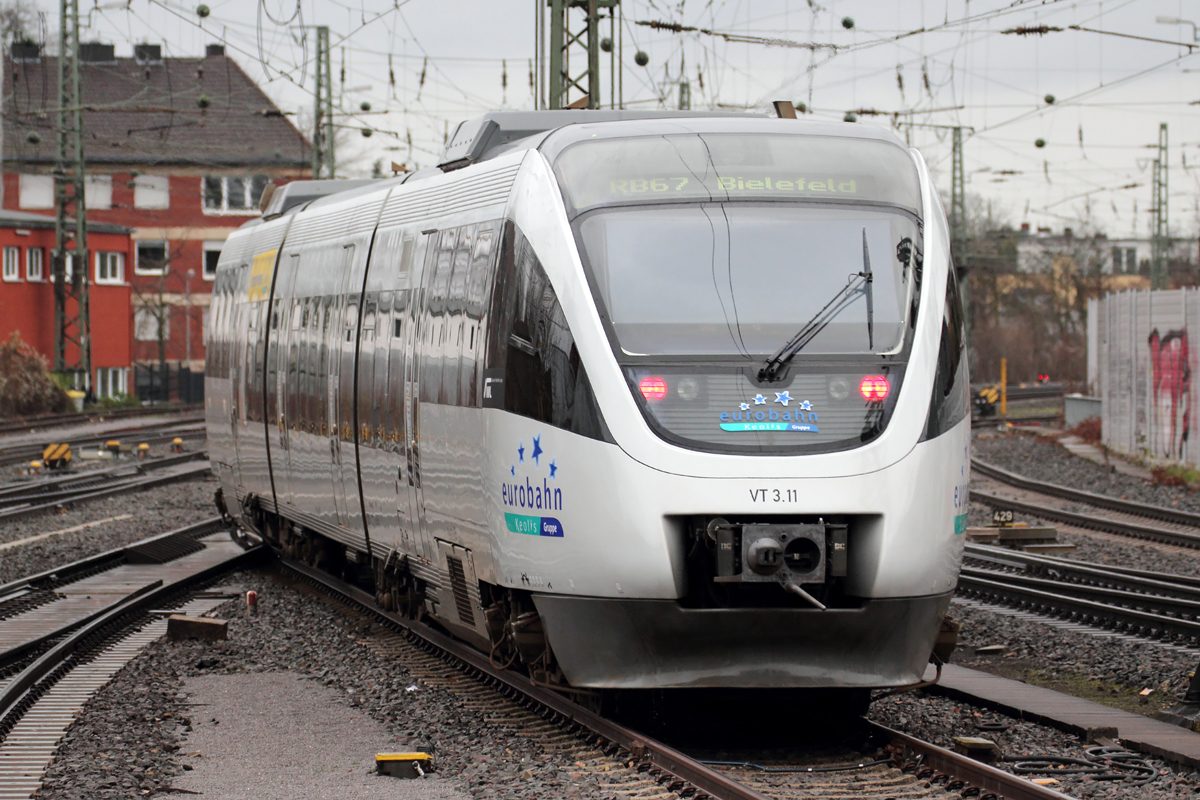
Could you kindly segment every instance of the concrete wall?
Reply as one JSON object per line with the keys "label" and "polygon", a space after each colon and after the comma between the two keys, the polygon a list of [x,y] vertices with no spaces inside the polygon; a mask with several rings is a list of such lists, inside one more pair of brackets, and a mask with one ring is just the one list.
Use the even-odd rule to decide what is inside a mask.
{"label": "concrete wall", "polygon": [[1169,291],[1132,291],[1108,295],[1097,304],[1095,341],[1099,392],[1102,402],[1103,439],[1108,446],[1117,451],[1195,464],[1200,463],[1200,441],[1190,431],[1200,393],[1195,353],[1190,345],[1189,328],[1200,330],[1200,289],[1184,289]]}

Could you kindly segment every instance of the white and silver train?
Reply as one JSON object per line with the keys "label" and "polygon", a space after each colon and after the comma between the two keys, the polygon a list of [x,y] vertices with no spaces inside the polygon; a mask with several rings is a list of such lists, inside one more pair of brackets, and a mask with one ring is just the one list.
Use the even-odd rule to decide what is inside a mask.
{"label": "white and silver train", "polygon": [[554,111],[489,114],[458,126],[438,166],[392,180],[289,183],[270,196],[263,217],[231,235],[219,259],[207,334],[206,402],[210,453],[227,513],[286,553],[361,581],[390,609],[428,618],[544,684],[579,688],[768,687],[887,687],[920,681],[957,580],[966,518],[970,423],[962,310],[944,213],[922,157],[885,131],[863,125],[688,112]]}

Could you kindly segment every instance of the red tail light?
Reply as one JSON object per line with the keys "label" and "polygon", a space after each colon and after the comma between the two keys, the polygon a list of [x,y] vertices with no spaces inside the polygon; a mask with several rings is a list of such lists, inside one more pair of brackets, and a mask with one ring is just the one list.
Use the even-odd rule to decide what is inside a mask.
{"label": "red tail light", "polygon": [[885,400],[890,390],[890,385],[885,377],[880,375],[864,377],[860,383],[860,392],[866,400],[872,402]]}
{"label": "red tail light", "polygon": [[649,401],[655,401],[663,399],[666,396],[668,389],[666,382],[662,378],[650,376],[642,379],[639,384],[640,391],[645,399]]}

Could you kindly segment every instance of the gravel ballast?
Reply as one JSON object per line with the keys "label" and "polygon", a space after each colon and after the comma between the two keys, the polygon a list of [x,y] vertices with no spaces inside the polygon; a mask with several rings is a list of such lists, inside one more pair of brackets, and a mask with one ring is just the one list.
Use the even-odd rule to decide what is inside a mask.
{"label": "gravel ballast", "polygon": [[0,545],[54,531],[70,531],[0,551],[0,585],[155,535],[187,526],[217,515],[212,496],[219,485],[213,477],[195,479],[77,504],[61,512],[50,511],[0,524]]}
{"label": "gravel ballast", "polygon": [[[188,766],[195,768],[186,735],[214,717],[205,706],[191,706],[186,682],[199,677],[241,676],[268,673],[285,676],[302,687],[320,688],[333,702],[384,727],[392,748],[433,750],[440,775],[456,789],[480,798],[615,798],[621,796],[600,770],[589,769],[587,761],[601,754],[582,755],[533,735],[540,722],[515,706],[500,714],[484,713],[454,692],[430,685],[383,651],[380,629],[360,617],[348,617],[306,587],[297,588],[270,573],[254,572],[236,575],[237,584],[259,592],[259,613],[249,617],[241,603],[229,603],[217,612],[229,621],[229,640],[213,643],[157,641],[126,667],[85,709],[69,732],[52,765],[43,798],[66,800],[88,797],[104,798],[166,793]],[[158,705],[153,711],[136,706],[127,712],[119,703],[127,693],[152,691]],[[118,749],[120,759],[96,759],[97,748]],[[153,725],[153,737],[141,729]]]}

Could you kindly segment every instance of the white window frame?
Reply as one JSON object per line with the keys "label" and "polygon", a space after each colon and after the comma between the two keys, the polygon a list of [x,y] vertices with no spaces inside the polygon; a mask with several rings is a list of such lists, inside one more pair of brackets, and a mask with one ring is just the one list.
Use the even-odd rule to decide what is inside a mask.
{"label": "white window frame", "polygon": [[134,207],[141,209],[166,209],[170,207],[169,177],[164,175],[139,175],[134,181]]}
{"label": "white window frame", "polygon": [[112,175],[103,175],[89,174],[85,176],[84,189],[84,199],[85,207],[90,210],[96,209],[103,210],[112,209]]}
{"label": "white window frame", "polygon": [[210,252],[217,252],[219,257],[219,252],[224,248],[225,241],[221,240],[207,240],[203,242],[202,267],[201,273],[204,280],[210,282],[214,280],[216,275],[215,268],[212,274],[209,274],[207,270],[207,254]]}
{"label": "white window frame", "polygon": [[20,248],[13,246],[5,246],[3,249],[3,280],[6,282],[20,282]]}
{"label": "white window frame", "polygon": [[[261,175],[206,175],[201,177],[200,188],[202,211],[208,215],[224,215],[257,216],[261,214],[259,206],[252,198],[253,182],[256,178],[264,178],[264,185],[270,182],[270,176]],[[229,202],[230,180],[244,180],[244,200],[248,206],[231,208]],[[206,184],[207,180],[221,180],[221,203],[219,207],[209,205],[206,195]]]}
{"label": "white window frame", "polygon": [[155,307],[147,305],[134,308],[134,337],[136,341],[158,342],[160,331],[164,342],[170,339],[170,314],[168,306],[163,306],[164,312],[160,318],[155,312]]}
{"label": "white window frame", "polygon": [[118,285],[124,282],[124,254],[119,252],[111,252],[97,251],[95,255],[95,283],[103,285]]}
{"label": "white window frame", "polygon": [[95,380],[96,396],[101,397],[111,397],[117,394],[128,394],[128,369],[123,367],[96,367],[95,372]]}
{"label": "white window frame", "polygon": [[45,280],[45,250],[41,247],[30,247],[26,249],[26,272],[27,280],[31,282],[41,282]]}
{"label": "white window frame", "polygon": [[[140,275],[165,275],[169,271],[170,263],[170,255],[169,242],[162,240],[139,240],[135,242],[135,274]],[[142,244],[162,244],[164,253],[164,260],[161,269],[149,268],[149,269],[142,267],[141,248]]]}
{"label": "white window frame", "polygon": [[23,209],[54,209],[54,180],[52,175],[34,174],[19,174],[19,187],[18,208]]}

